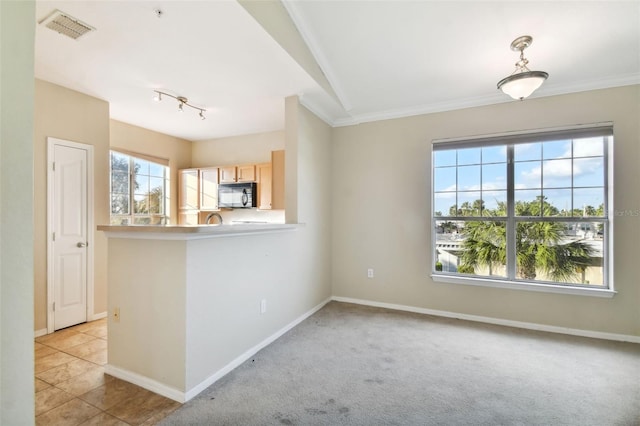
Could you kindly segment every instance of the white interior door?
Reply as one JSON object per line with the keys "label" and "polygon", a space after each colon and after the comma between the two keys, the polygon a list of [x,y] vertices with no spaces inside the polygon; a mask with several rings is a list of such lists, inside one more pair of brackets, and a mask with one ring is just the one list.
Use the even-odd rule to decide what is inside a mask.
{"label": "white interior door", "polygon": [[89,239],[89,181],[90,149],[85,145],[49,138],[49,145],[49,229],[50,239],[49,250],[49,323],[48,328],[50,332],[87,321]]}

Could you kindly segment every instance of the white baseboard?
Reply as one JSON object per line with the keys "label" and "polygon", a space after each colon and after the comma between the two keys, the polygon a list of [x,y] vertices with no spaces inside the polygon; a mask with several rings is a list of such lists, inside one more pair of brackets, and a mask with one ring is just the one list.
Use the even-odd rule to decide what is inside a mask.
{"label": "white baseboard", "polygon": [[237,357],[225,366],[194,387],[187,391],[185,395],[186,402],[191,399],[221,378],[250,358],[256,353],[273,342],[300,323],[315,313],[332,300],[328,298],[291,322],[261,342],[246,351]]}
{"label": "white baseboard", "polygon": [[184,392],[147,377],[131,371],[108,364],[104,367],[106,373],[117,378],[121,379],[139,386],[158,394],[166,397],[181,403],[186,402],[184,398]]}
{"label": "white baseboard", "polygon": [[100,313],[99,313],[92,315],[92,316],[89,320],[89,321],[93,321],[105,318],[107,317],[107,312],[105,311]]}
{"label": "white baseboard", "polygon": [[267,346],[326,305],[332,298],[328,298],[320,303],[273,334],[240,355],[216,372],[197,385],[185,392],[166,385],[142,375],[108,364],[105,367],[105,373],[134,384],[161,395],[181,403],[187,402],[194,397],[247,360],[260,350]]}
{"label": "white baseboard", "polygon": [[390,309],[430,315],[492,324],[554,333],[616,341],[636,343],[640,343],[640,336],[636,336],[570,328],[516,321],[466,314],[402,305],[379,302],[367,300],[336,296],[332,296],[332,300],[339,302],[350,303]]}
{"label": "white baseboard", "polygon": [[48,332],[47,328],[42,329],[34,331],[35,337],[36,338],[37,338],[45,335],[49,333]]}

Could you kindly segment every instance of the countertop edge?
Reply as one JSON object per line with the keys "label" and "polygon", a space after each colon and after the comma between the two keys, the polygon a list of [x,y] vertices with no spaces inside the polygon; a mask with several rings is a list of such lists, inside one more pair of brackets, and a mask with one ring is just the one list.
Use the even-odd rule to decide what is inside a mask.
{"label": "countertop edge", "polygon": [[163,225],[159,226],[147,225],[97,225],[97,231],[103,231],[108,238],[146,239],[161,240],[188,240],[214,238],[253,235],[266,234],[282,232],[294,231],[305,224],[239,224],[235,225],[221,225],[217,226],[207,225]]}

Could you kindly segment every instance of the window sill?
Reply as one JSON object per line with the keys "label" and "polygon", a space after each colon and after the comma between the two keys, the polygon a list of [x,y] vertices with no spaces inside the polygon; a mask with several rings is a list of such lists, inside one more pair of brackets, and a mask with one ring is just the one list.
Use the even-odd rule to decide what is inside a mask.
{"label": "window sill", "polygon": [[562,286],[540,283],[523,283],[510,281],[494,280],[486,278],[478,278],[464,277],[448,275],[431,274],[432,281],[445,283],[500,288],[531,291],[551,293],[570,294],[575,295],[608,298],[612,298],[617,292],[613,290],[600,288],[593,288],[574,286]]}

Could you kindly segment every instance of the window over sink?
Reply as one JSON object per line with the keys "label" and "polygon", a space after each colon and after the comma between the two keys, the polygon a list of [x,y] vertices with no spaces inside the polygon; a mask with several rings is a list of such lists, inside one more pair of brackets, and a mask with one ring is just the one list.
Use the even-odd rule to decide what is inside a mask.
{"label": "window over sink", "polygon": [[169,169],[166,164],[162,164],[163,160],[153,161],[148,156],[131,154],[112,150],[110,154],[110,225],[153,225],[169,223]]}

